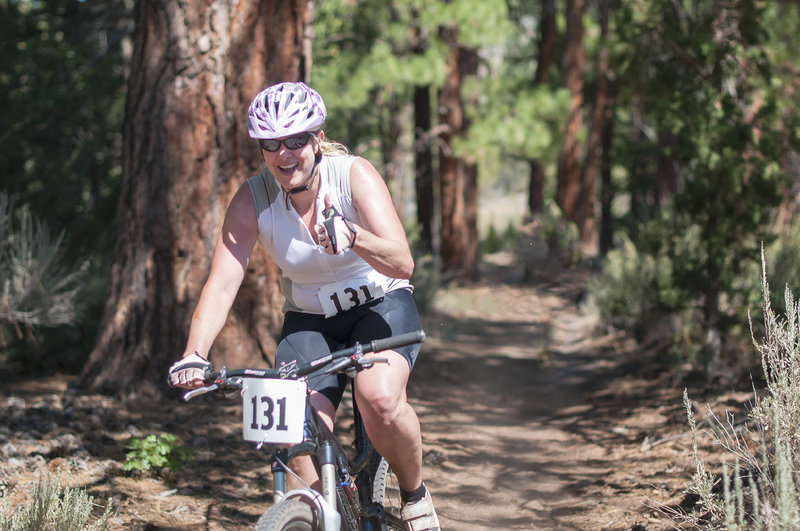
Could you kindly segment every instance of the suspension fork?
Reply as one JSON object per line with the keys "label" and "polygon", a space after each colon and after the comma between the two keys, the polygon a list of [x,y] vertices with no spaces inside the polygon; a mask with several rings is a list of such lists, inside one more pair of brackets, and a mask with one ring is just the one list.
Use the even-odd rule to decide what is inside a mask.
{"label": "suspension fork", "polygon": [[[313,434],[320,433],[320,421],[311,405],[307,401],[303,441],[287,448],[279,448],[274,451],[271,469],[273,480],[273,498],[275,503],[281,500],[286,492],[286,480],[288,463],[296,456],[317,454],[318,460],[324,453],[317,443],[317,437]],[[317,470],[322,481],[322,470]]]}
{"label": "suspension fork", "polygon": [[286,492],[286,471],[281,463],[288,463],[288,449],[277,449],[274,454],[271,466],[271,471],[273,479],[273,497],[274,503],[278,502],[282,499]]}

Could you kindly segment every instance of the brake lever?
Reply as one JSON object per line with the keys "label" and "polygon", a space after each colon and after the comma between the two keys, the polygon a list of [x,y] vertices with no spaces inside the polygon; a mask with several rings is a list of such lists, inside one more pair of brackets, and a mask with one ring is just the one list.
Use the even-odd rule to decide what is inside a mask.
{"label": "brake lever", "polygon": [[237,392],[241,392],[243,388],[243,378],[237,377],[228,379],[224,385],[220,387],[220,392],[223,396],[227,398],[232,396],[236,394]]}
{"label": "brake lever", "polygon": [[389,360],[386,358],[361,358],[358,363],[360,369],[366,369],[371,367],[377,363],[384,363],[389,364]]}
{"label": "brake lever", "polygon": [[211,392],[219,389],[219,384],[215,383],[209,386],[199,388],[186,392],[183,396],[183,400],[188,401],[197,396]]}

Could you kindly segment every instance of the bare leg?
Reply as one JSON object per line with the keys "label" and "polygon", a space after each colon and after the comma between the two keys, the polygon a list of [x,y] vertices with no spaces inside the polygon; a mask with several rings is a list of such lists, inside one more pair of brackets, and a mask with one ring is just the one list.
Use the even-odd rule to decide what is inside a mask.
{"label": "bare leg", "polygon": [[[292,471],[301,477],[303,481],[312,487],[316,491],[321,492],[321,483],[315,467],[310,456],[301,456],[293,459],[289,465]],[[310,397],[310,401],[313,407],[315,407],[322,421],[332,430],[335,416],[335,408],[328,398],[321,394],[312,391]],[[291,474],[287,474],[287,490],[289,490],[306,487],[306,486]]]}
{"label": "bare leg", "polygon": [[411,491],[419,487],[422,481],[422,452],[420,423],[414,410],[407,401],[406,387],[410,372],[409,364],[401,355],[393,351],[385,351],[371,356],[389,358],[389,364],[375,364],[372,368],[359,372],[356,377],[356,398],[369,438],[377,450],[387,461],[398,479],[401,489]]}

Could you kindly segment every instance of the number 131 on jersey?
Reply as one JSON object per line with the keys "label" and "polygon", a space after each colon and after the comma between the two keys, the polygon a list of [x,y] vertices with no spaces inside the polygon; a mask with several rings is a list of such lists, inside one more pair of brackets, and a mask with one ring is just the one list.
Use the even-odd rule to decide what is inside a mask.
{"label": "number 131 on jersey", "polygon": [[305,418],[307,385],[303,381],[245,378],[243,382],[243,439],[252,442],[272,444],[295,444],[303,441],[303,427]]}

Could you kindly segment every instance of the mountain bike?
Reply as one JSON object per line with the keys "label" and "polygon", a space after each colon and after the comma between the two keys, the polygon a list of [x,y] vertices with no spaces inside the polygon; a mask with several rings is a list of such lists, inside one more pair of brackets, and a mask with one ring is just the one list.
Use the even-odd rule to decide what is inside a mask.
{"label": "mountain bike", "polygon": [[[206,369],[205,378],[206,386],[184,393],[184,401],[209,392],[241,392],[243,405],[242,418],[244,440],[256,443],[259,450],[264,444],[273,447],[272,471],[274,503],[259,519],[255,531],[302,530],[325,531],[363,531],[406,530],[400,515],[401,506],[399,485],[386,460],[375,451],[366,434],[361,416],[353,399],[354,437],[352,452],[347,452],[310,404],[307,381],[315,376],[334,374],[346,374],[352,378],[358,371],[367,370],[377,363],[389,363],[385,358],[366,358],[364,354],[393,349],[425,341],[425,333],[420,330],[336,351],[310,363],[293,362],[273,369]],[[289,460],[300,455],[310,455],[321,481],[321,493],[308,486],[286,492],[286,474],[296,475],[288,467]]]}

